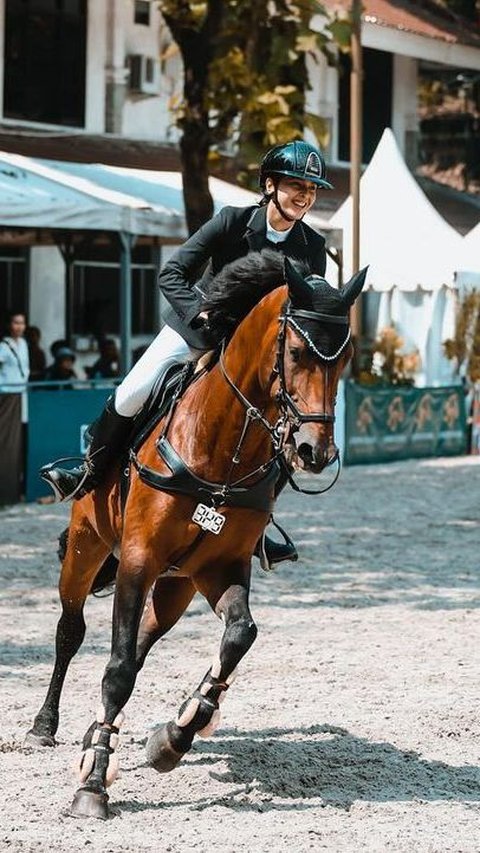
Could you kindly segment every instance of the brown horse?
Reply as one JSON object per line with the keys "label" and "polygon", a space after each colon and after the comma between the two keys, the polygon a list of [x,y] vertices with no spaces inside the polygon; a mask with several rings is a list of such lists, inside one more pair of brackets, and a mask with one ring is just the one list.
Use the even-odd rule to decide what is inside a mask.
{"label": "brown horse", "polygon": [[338,380],[352,354],[347,311],[364,286],[365,270],[338,292],[316,275],[306,279],[276,252],[266,252],[235,261],[216,278],[205,297],[211,325],[224,329],[230,324],[233,332],[215,365],[198,376],[131,458],[129,491],[123,507],[117,469],[97,491],[73,503],[59,586],[63,611],[57,627],[55,666],[47,697],[28,736],[28,743],[55,744],[60,694],[68,665],[84,639],[83,607],[100,569],[112,552],[119,556],[114,605],[111,656],[103,676],[101,704],[97,719],[87,731],[79,768],[81,784],[72,802],[72,814],[107,818],[108,812],[106,787],[114,780],[117,768],[115,749],[125,706],[150,647],[176,623],[197,591],[203,594],[225,627],[218,655],[197,688],[181,707],[177,717],[152,735],[147,746],[147,759],[159,771],[171,770],[191,747],[195,733],[211,734],[219,720],[218,706],[233,679],[235,668],[255,640],[257,630],[248,607],[252,555],[271,514],[279,463],[288,447],[292,464],[316,474],[339,459],[333,436],[334,409]]}

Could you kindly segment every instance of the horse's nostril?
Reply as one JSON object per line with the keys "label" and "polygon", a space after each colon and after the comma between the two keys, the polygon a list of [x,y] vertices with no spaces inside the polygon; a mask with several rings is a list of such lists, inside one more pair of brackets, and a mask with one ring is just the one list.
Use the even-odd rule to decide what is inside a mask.
{"label": "horse's nostril", "polygon": [[308,443],[304,442],[298,446],[297,450],[300,457],[305,463],[312,464],[314,460],[313,448]]}

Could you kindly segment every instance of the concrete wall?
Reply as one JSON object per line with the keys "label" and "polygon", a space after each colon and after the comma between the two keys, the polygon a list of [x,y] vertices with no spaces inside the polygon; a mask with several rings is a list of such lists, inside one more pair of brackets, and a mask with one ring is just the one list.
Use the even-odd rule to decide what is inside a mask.
{"label": "concrete wall", "polygon": [[105,129],[105,88],[104,81],[105,77],[106,55],[107,11],[107,0],[89,0],[87,14],[86,76],[85,130],[92,133],[103,133]]}
{"label": "concrete wall", "polygon": [[[151,3],[150,26],[134,24],[134,0],[128,0],[124,3],[123,56],[124,65],[128,62],[128,56],[139,54],[154,59],[158,64],[159,76],[158,95],[144,95],[131,92],[127,83],[122,118],[122,135],[144,139],[173,142],[177,141],[179,135],[174,125],[174,118],[171,111],[172,104],[177,102],[181,93],[183,72],[180,55],[172,45],[171,36],[155,3]],[[164,52],[168,50],[171,55],[167,58]]]}
{"label": "concrete wall", "polygon": [[66,309],[65,288],[65,265],[61,254],[57,247],[33,247],[30,251],[29,272],[29,307],[28,314],[30,324],[38,326],[42,334],[41,344],[47,355],[47,360],[50,364],[49,347],[53,341],[65,336],[65,313]]}
{"label": "concrete wall", "polygon": [[403,156],[412,168],[417,164],[417,158],[416,143],[419,124],[417,113],[417,89],[418,59],[398,54],[394,54],[393,61],[392,129]]}

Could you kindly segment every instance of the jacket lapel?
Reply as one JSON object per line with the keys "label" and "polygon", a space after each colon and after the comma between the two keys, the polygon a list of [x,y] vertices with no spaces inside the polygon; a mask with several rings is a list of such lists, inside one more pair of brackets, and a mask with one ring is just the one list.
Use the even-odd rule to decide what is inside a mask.
{"label": "jacket lapel", "polygon": [[247,224],[245,235],[250,251],[259,251],[266,246],[266,206],[263,206],[254,210]]}
{"label": "jacket lapel", "polygon": [[[266,231],[266,206],[262,206],[254,210],[247,224],[244,236],[248,243],[249,251],[260,251],[267,246]],[[301,222],[296,222],[286,240],[283,244],[278,244],[281,251],[288,256],[303,258],[307,257],[308,253],[308,245],[303,226]]]}
{"label": "jacket lapel", "polygon": [[288,257],[292,256],[301,258],[305,258],[308,253],[308,245],[303,226],[301,222],[296,222],[288,236],[284,244],[284,252]]}

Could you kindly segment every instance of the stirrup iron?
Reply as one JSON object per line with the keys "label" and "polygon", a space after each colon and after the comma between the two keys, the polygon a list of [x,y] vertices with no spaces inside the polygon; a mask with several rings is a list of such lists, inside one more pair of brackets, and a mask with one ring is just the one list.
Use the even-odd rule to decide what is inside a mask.
{"label": "stirrup iron", "polygon": [[270,522],[278,531],[283,538],[284,543],[277,543],[270,539],[273,545],[286,546],[289,550],[289,554],[276,560],[270,558],[267,552],[266,540],[269,539],[265,528],[254,552],[259,559],[262,570],[268,573],[274,571],[279,563],[287,560],[294,562],[298,560],[298,553],[295,544],[284,529],[274,520],[271,515]]}

